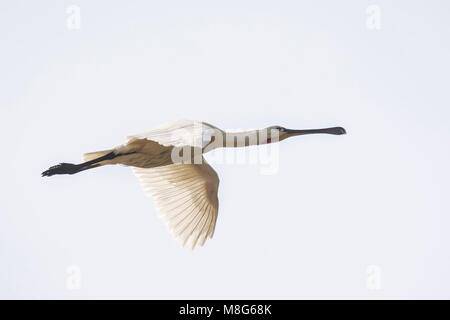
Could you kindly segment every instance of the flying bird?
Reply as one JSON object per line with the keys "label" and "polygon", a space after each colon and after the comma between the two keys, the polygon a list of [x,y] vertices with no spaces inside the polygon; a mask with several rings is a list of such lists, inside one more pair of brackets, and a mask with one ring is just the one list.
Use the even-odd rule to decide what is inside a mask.
{"label": "flying bird", "polygon": [[129,136],[124,144],[111,149],[84,154],[84,162],[79,164],[63,163],[53,166],[43,172],[41,176],[48,176],[66,174],[73,174],[86,170],[106,165],[119,164],[132,167],[145,192],[153,198],[159,214],[165,221],[174,238],[178,240],[181,246],[188,244],[192,250],[197,244],[202,246],[208,237],[213,238],[218,212],[218,196],[219,178],[216,172],[203,158],[203,154],[215,149],[223,147],[242,147],[275,143],[290,137],[311,134],[326,134],[341,135],[346,133],[345,129],[341,127],[299,130],[289,129],[279,126],[273,126],[262,129],[239,132],[226,132],[208,123],[191,120],[179,120],[164,124],[150,131]]}

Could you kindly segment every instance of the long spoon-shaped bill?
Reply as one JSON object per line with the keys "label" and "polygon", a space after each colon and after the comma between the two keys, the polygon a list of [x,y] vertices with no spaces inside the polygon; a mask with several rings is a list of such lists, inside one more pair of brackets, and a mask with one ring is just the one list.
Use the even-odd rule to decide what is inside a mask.
{"label": "long spoon-shaped bill", "polygon": [[346,130],[342,127],[330,127],[332,128],[314,129],[308,129],[300,130],[290,129],[286,129],[287,134],[290,136],[294,136],[310,134],[326,134],[341,135],[346,134]]}

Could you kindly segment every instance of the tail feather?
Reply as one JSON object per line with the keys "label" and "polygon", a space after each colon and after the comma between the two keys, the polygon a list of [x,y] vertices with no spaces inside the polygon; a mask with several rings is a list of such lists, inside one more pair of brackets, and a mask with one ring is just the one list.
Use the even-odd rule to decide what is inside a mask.
{"label": "tail feather", "polygon": [[108,150],[106,150],[94,152],[86,153],[83,156],[83,161],[85,162],[93,160],[104,156],[112,152],[114,150],[112,149]]}

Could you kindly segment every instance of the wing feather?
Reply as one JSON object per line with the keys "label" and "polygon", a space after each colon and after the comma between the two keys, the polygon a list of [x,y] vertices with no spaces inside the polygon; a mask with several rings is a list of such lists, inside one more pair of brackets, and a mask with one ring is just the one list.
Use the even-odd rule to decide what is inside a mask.
{"label": "wing feather", "polygon": [[[205,243],[207,236],[208,238],[208,233],[211,223],[211,222],[213,219],[213,215],[209,214],[208,213],[206,221],[201,233],[199,235],[198,241],[200,246],[204,246],[202,245]],[[212,209],[211,205],[210,207],[209,205],[209,211],[213,210]]]}
{"label": "wing feather", "polygon": [[195,238],[194,237],[192,243],[197,243],[201,244],[202,242],[203,241],[199,241],[201,235],[205,235],[206,233],[205,227],[209,218],[210,205],[209,207],[208,205],[206,209],[205,209],[199,222],[199,226],[195,232],[194,234]]}
{"label": "wing feather", "polygon": [[186,146],[199,147],[203,148],[211,142],[213,135],[221,133],[223,131],[212,125],[204,122],[193,120],[179,120],[167,123],[166,123],[152,130],[131,135],[127,137],[128,140],[137,139],[146,139],[155,141],[162,145],[166,146],[181,147]]}
{"label": "wing feather", "polygon": [[179,242],[181,246],[188,244],[191,249],[194,249],[196,245],[203,245],[208,237],[212,238],[214,231],[218,213],[218,200],[217,195],[219,180],[217,174],[211,166],[203,159],[201,164],[184,164],[180,163],[154,168],[132,168],[139,179],[145,192],[154,199],[157,210],[159,214],[167,224],[169,230],[175,239]]}

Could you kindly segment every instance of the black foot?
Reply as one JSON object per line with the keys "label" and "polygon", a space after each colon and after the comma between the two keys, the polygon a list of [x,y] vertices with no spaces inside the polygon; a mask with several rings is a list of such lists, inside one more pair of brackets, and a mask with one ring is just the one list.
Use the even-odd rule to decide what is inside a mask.
{"label": "black foot", "polygon": [[42,176],[50,176],[58,174],[73,174],[79,172],[80,170],[79,166],[75,164],[65,163],[61,163],[59,164],[51,167],[47,170],[43,172],[42,171]]}

